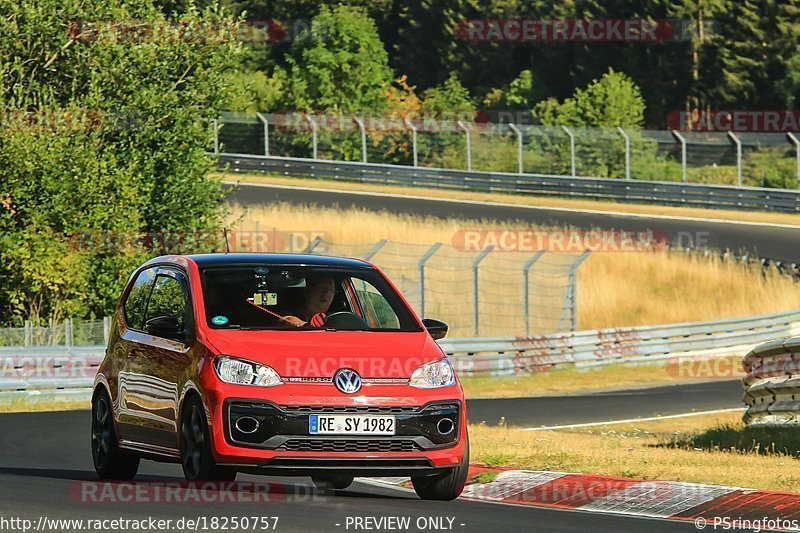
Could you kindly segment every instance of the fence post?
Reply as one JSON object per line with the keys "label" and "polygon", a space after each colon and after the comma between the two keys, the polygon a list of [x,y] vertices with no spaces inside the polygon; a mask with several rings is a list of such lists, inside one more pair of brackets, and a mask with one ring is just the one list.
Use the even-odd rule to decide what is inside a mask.
{"label": "fence post", "polygon": [[270,156],[269,145],[269,125],[268,118],[258,111],[256,114],[263,124],[264,138],[264,155],[268,157]]}
{"label": "fence post", "polygon": [[525,264],[523,268],[524,301],[525,332],[528,337],[530,334],[530,308],[529,285],[529,272],[532,267],[540,258],[545,252],[545,250],[538,250]]}
{"label": "fence post", "polygon": [[419,274],[419,282],[420,306],[420,316],[424,319],[425,311],[425,283],[424,270],[426,262],[429,260],[442,245],[442,243],[436,242],[420,257],[418,264]]}
{"label": "fence post", "polygon": [[467,170],[472,171],[471,145],[470,138],[470,129],[468,125],[461,121],[458,121],[457,124],[464,130],[466,138],[466,148]]}
{"label": "fence post", "polygon": [[417,136],[417,128],[413,124],[407,116],[404,120],[405,124],[412,132],[412,139],[413,161],[413,166],[416,167],[418,166]]}
{"label": "fence post", "polygon": [[314,240],[300,253],[304,254],[308,254],[312,253],[315,248],[323,241],[323,237],[318,236],[314,238]]}
{"label": "fence post", "polygon": [[792,133],[788,131],[787,136],[792,143],[794,144],[796,151],[797,175],[798,185],[798,189],[800,189],[800,140]]}
{"label": "fence post", "polygon": [[103,332],[104,344],[108,344],[110,334],[110,330],[111,322],[110,317],[106,316],[104,317],[103,318]]}
{"label": "fence post", "polygon": [[364,122],[358,117],[354,115],[353,119],[359,127],[361,135],[362,155],[362,162],[367,164],[367,155],[366,132]]}
{"label": "fence post", "polygon": [[479,335],[479,265],[485,258],[495,247],[494,245],[489,245],[476,257],[472,264],[473,276],[473,300],[474,334],[477,338]]}
{"label": "fence post", "polygon": [[671,132],[675,139],[680,143],[681,147],[681,157],[682,177],[682,181],[685,182],[687,181],[687,153],[686,146],[687,144],[685,138],[676,130],[672,130]]}
{"label": "fence post", "polygon": [[316,120],[309,115],[304,116],[310,125],[312,129],[312,138],[313,154],[312,159],[318,159],[317,124]]}
{"label": "fence post", "polygon": [[576,321],[577,313],[576,290],[576,272],[579,266],[587,259],[592,250],[585,250],[571,266],[568,275],[568,287],[567,292],[562,309],[562,313],[559,322],[559,331],[561,330],[566,312],[570,312],[570,331],[575,331],[577,326]]}
{"label": "fence post", "polygon": [[739,139],[732,131],[728,131],[727,134],[731,141],[736,145],[737,155],[737,183],[738,187],[742,187],[742,145]]}
{"label": "fence post", "polygon": [[630,138],[629,136],[622,127],[617,127],[618,130],[623,137],[625,142],[625,179],[630,181]]}
{"label": "fence post", "polygon": [[219,156],[220,151],[219,136],[218,131],[219,127],[218,123],[218,119],[213,119],[213,126],[214,148],[214,154]]}
{"label": "fence post", "polygon": [[72,347],[74,339],[73,338],[73,326],[71,318],[66,318],[64,322],[65,332],[65,343],[67,347]]}
{"label": "fence post", "polygon": [[573,132],[566,126],[562,126],[563,130],[565,131],[569,138],[570,142],[570,146],[571,172],[571,176],[574,177],[576,176],[576,162],[575,145],[575,141]]}
{"label": "fence post", "polygon": [[509,127],[514,131],[517,137],[518,167],[518,174],[523,174],[523,163],[522,154],[523,142],[522,133],[516,125],[512,123],[508,123]]}
{"label": "fence post", "polygon": [[377,242],[370,251],[368,251],[363,258],[366,261],[370,261],[385,245],[388,241],[386,238]]}
{"label": "fence post", "polygon": [[33,343],[32,338],[32,325],[30,320],[25,320],[24,325],[24,346],[32,346]]}

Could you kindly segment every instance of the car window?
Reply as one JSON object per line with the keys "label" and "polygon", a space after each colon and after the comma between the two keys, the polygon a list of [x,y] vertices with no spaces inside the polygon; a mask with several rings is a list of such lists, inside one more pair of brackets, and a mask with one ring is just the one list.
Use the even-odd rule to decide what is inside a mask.
{"label": "car window", "polygon": [[170,316],[177,319],[182,329],[184,328],[186,319],[187,301],[182,283],[177,279],[173,277],[159,274],[156,278],[147,306],[145,320],[145,324],[150,319],[163,316]]}
{"label": "car window", "polygon": [[352,278],[352,282],[359,300],[360,305],[366,314],[371,326],[376,328],[395,329],[399,328],[399,319],[389,303],[383,295],[371,283],[359,278]]}
{"label": "car window", "polygon": [[144,316],[148,298],[150,293],[155,276],[156,268],[150,268],[139,273],[123,305],[126,324],[130,329],[140,330],[144,330]]}
{"label": "car window", "polygon": [[[322,327],[339,330],[352,329],[382,331],[421,331],[411,311],[395,291],[378,272],[366,269],[353,270],[299,265],[233,265],[203,269],[201,275],[204,303],[209,327],[233,329],[241,328],[296,330]],[[324,314],[325,325],[314,324],[313,317]]]}

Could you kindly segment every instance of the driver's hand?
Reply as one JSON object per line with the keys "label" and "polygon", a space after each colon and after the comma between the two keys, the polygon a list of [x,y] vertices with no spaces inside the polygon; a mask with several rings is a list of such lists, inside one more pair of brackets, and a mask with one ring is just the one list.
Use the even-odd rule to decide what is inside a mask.
{"label": "driver's hand", "polygon": [[323,312],[317,313],[311,317],[309,324],[314,327],[320,327],[324,326],[326,314]]}
{"label": "driver's hand", "polygon": [[302,320],[297,317],[290,315],[288,315],[284,317],[285,321],[297,327],[299,327],[304,326],[307,322]]}

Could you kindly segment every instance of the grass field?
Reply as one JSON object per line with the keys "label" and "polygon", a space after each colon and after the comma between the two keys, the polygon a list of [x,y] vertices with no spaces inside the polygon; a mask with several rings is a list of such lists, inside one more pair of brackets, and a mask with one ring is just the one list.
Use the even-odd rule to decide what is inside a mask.
{"label": "grass field", "polygon": [[556,369],[517,376],[493,377],[460,377],[467,398],[484,398],[529,397],[551,395],[567,395],[626,388],[649,387],[679,382],[683,383],[696,382],[714,379],[737,379],[744,375],[741,362],[742,356],[733,356],[704,361],[689,358],[681,360],[677,358],[644,364],[614,364],[584,368],[573,367]]}
{"label": "grass field", "polygon": [[[800,307],[800,286],[787,277],[775,272],[711,256],[705,257],[697,254],[660,252],[594,252],[578,271],[578,329],[661,324],[687,321],[710,320],[782,311]],[[311,205],[301,206],[279,203],[246,211],[240,205],[232,205],[229,226],[249,230],[257,226],[263,230],[274,228],[290,231],[324,231],[331,241],[347,243],[373,243],[381,239],[408,243],[429,244],[435,242],[451,243],[456,231],[467,228],[514,229],[532,229],[527,223],[509,224],[486,219],[469,221],[447,220],[410,214],[377,213],[361,209],[335,209]],[[443,319],[463,311],[463,302],[449,297],[438,310]],[[456,286],[463,292],[472,274],[467,266],[453,276],[466,276]],[[503,254],[502,260],[523,261],[528,257],[511,252]],[[457,309],[447,309],[447,301],[453,301]],[[494,334],[488,329],[481,332],[484,336]],[[508,312],[519,312],[517,307],[509,307]],[[508,294],[509,300],[520,295]]]}
{"label": "grass field", "polygon": [[319,179],[229,173],[216,175],[230,182],[257,183],[266,183],[280,185],[321,188],[336,190],[374,192],[384,194],[395,194],[476,201],[481,202],[492,202],[553,208],[591,210],[622,213],[726,220],[759,223],[767,223],[800,226],[800,215],[768,212],[723,210],[620,203],[616,202],[491,193],[453,191],[432,188],[392,186],[355,183]]}
{"label": "grass field", "polygon": [[771,490],[800,492],[800,433],[795,429],[753,429],[743,426],[739,411],[658,421],[551,431],[531,431],[478,424],[470,426],[471,460],[484,465],[565,472],[587,473],[653,480],[667,480],[713,484]]}

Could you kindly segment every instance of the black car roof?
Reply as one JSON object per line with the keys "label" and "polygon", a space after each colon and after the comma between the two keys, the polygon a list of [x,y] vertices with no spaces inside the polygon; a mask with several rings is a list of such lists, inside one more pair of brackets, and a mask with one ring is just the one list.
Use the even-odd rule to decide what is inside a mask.
{"label": "black car roof", "polygon": [[246,264],[304,265],[313,266],[364,269],[373,269],[370,264],[358,259],[325,256],[319,255],[260,253],[216,253],[214,254],[199,254],[186,256],[197,264],[201,268],[221,266],[232,266]]}

